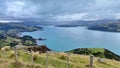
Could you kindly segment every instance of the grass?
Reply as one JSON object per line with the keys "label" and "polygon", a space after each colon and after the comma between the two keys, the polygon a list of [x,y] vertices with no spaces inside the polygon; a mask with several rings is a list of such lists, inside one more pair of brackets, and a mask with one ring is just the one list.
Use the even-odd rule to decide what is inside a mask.
{"label": "grass", "polygon": [[[18,64],[18,68],[46,68],[46,54],[44,53],[38,54],[38,56],[36,60],[35,59],[34,63],[32,63],[31,56],[31,54],[23,51],[24,50],[18,50],[18,59],[19,63]],[[48,68],[66,68],[66,64],[67,54],[65,53],[52,53],[48,55]],[[89,56],[85,55],[81,55],[73,54],[71,52],[70,56],[69,60],[70,59],[68,66],[68,68],[89,68]],[[10,57],[11,51],[14,51],[12,50],[8,51],[4,51],[6,52],[0,51],[0,68],[16,68],[15,63],[15,57],[11,58]],[[119,68],[120,66],[120,62],[118,61],[113,60],[105,59],[106,62],[105,63],[101,63],[97,61],[99,59],[95,57],[94,60],[94,68]]]}
{"label": "grass", "polygon": [[102,54],[105,50],[102,48],[88,48],[88,50],[92,51],[92,53],[102,52]]}

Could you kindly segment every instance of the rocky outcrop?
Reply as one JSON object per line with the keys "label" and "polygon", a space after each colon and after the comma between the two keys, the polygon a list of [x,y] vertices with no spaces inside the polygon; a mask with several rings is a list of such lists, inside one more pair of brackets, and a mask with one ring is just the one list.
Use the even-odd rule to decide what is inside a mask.
{"label": "rocky outcrop", "polygon": [[31,52],[31,50],[35,52],[44,53],[46,53],[46,51],[51,51],[49,48],[44,45],[45,46],[35,46],[27,47],[27,50]]}

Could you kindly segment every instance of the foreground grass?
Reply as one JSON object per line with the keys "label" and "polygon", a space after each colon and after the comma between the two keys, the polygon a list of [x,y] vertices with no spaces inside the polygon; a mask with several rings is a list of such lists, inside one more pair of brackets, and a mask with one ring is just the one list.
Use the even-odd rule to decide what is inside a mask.
{"label": "foreground grass", "polygon": [[[31,58],[31,54],[23,51],[24,50],[18,50],[18,66],[16,66],[15,59],[15,58],[16,57],[12,56],[11,55],[13,51],[14,50],[11,50],[7,51],[0,51],[0,68],[17,68],[15,67],[22,68],[46,68],[46,55],[45,53],[39,54],[37,54],[37,56],[34,62],[32,62]],[[50,53],[48,56],[48,68],[66,68],[66,66],[67,54],[63,53]],[[70,59],[69,63],[68,68],[89,68],[89,56],[84,55],[70,54]],[[120,62],[113,60],[111,60],[105,59],[105,63],[102,63],[98,62],[98,58],[95,57],[94,60],[94,68],[120,68]]]}

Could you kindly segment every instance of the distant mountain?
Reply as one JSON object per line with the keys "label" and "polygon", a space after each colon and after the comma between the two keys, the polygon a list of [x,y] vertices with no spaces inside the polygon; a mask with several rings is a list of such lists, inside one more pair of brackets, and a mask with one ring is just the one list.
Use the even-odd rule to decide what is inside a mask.
{"label": "distant mountain", "polygon": [[65,21],[67,22],[63,24],[59,24],[55,26],[62,27],[70,27],[83,26],[89,27],[103,24],[108,23],[112,21],[116,21],[114,20],[108,20],[104,19],[106,20],[99,20],[87,21],[82,20],[72,21]]}
{"label": "distant mountain", "polygon": [[19,32],[31,31],[35,31],[41,29],[43,28],[41,27],[36,27],[28,26],[17,23],[16,24],[14,23],[0,23],[0,31],[7,31],[5,32],[12,31],[16,32],[14,31]]}
{"label": "distant mountain", "polygon": [[96,57],[104,58],[118,60],[116,61],[120,61],[120,56],[106,49],[102,48],[79,48],[77,49],[76,49],[68,51],[69,52],[77,54],[90,55],[94,55]]}
{"label": "distant mountain", "polygon": [[[32,26],[41,26],[39,25],[44,26],[53,25],[57,27],[71,27],[84,26],[89,28],[87,29],[94,30],[106,31],[113,32],[120,32],[120,20],[114,20],[110,19],[112,20],[108,20],[104,19],[106,20],[102,19],[104,20],[100,20],[88,21],[81,20],[73,21],[50,21],[46,20],[36,21],[30,21],[26,20],[28,21],[19,22],[19,24],[23,25]],[[16,22],[12,22],[10,23],[14,23]],[[18,25],[18,22],[17,23]]]}
{"label": "distant mountain", "polygon": [[[60,27],[64,26],[63,27],[67,26],[71,27],[76,26],[88,26],[86,27],[91,26],[93,26],[101,24],[107,23],[111,21],[116,21],[114,20],[108,20],[104,19],[106,20],[100,20],[86,21],[82,20],[70,21],[58,21],[54,20],[56,21],[48,20],[43,20],[37,21],[39,20],[34,21],[36,20],[31,21],[30,19],[30,21],[28,20],[22,21],[24,22],[18,22],[21,24],[33,26],[38,25],[45,25],[43,26],[49,25],[62,26]],[[12,22],[11,21],[11,23],[12,23]]]}
{"label": "distant mountain", "polygon": [[120,21],[114,21],[107,23],[93,26],[92,26],[87,29],[94,30],[104,31],[113,32],[120,32]]}

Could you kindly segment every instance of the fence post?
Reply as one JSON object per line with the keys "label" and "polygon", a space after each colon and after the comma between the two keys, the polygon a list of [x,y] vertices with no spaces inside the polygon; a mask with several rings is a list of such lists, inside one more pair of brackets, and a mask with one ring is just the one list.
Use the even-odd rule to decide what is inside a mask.
{"label": "fence post", "polygon": [[6,54],[7,55],[5,50],[3,51],[4,55],[3,53],[4,57],[5,58],[6,58]]}
{"label": "fence post", "polygon": [[33,64],[34,62],[33,57],[33,53],[32,55],[33,50],[31,48],[31,60]]}
{"label": "fence post", "polygon": [[90,68],[93,68],[93,62],[94,56],[92,54],[90,57]]}
{"label": "fence post", "polygon": [[46,52],[46,68],[48,68],[48,56],[49,52],[47,50]]}
{"label": "fence post", "polygon": [[67,53],[67,59],[66,68],[68,68],[69,59],[70,55],[70,53]]}
{"label": "fence post", "polygon": [[15,57],[15,61],[17,68],[18,68],[18,55],[17,48],[15,47],[13,48],[15,53],[14,52]]}

